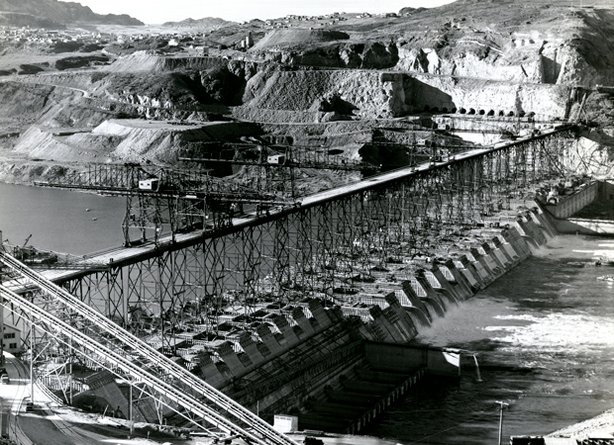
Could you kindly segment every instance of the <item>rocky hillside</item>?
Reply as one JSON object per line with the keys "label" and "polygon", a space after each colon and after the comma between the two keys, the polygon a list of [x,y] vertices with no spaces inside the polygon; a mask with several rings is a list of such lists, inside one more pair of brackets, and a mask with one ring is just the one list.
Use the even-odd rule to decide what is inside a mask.
{"label": "rocky hillside", "polygon": [[[429,129],[453,126],[457,120],[477,135],[482,127],[495,139],[504,124],[508,133],[520,132],[520,119],[553,122],[582,119],[598,127],[585,137],[600,147],[614,146],[612,123],[614,103],[614,86],[614,10],[595,0],[585,0],[583,8],[538,0],[463,0],[435,9],[404,9],[395,15],[342,14],[319,17],[292,16],[277,20],[230,23],[214,19],[188,20],[121,37],[93,43],[94,52],[55,53],[64,49],[42,43],[37,47],[7,43],[1,54],[14,61],[0,66],[0,156],[22,166],[32,161],[45,162],[141,161],[172,162],[173,154],[212,130],[211,122],[255,123],[265,136],[275,127],[274,141],[338,153],[359,153],[362,146],[370,143],[376,129],[406,122],[409,127],[424,125]],[[34,14],[29,1],[0,0],[4,8],[22,9],[16,15]],[[21,181],[29,175],[27,167],[5,171],[5,181],[12,174]],[[439,114],[451,115],[449,126],[437,121]],[[39,5],[58,5],[54,0],[40,0]],[[425,136],[415,137],[419,144],[432,141]],[[75,12],[70,20],[86,20]],[[197,31],[198,27],[217,27],[209,31]],[[45,20],[60,20],[57,14]]]}
{"label": "rocky hillside", "polygon": [[132,26],[144,24],[140,21],[127,15],[119,15],[111,14],[103,15],[94,13],[89,7],[85,7],[77,3],[52,0],[0,0],[0,23],[5,25],[18,26],[47,27],[52,28],[78,24],[112,24]]}
{"label": "rocky hillside", "polygon": [[236,23],[219,18],[206,17],[201,19],[193,19],[189,18],[178,22],[166,22],[161,26],[176,29],[187,29],[199,32],[206,32],[230,26]]}
{"label": "rocky hillside", "polygon": [[[584,7],[570,7],[569,2],[556,2],[516,0],[487,1],[481,0],[461,0],[439,8],[404,9],[397,15],[382,17],[368,17],[345,14],[324,25],[315,25],[311,22],[277,21],[283,29],[271,29],[250,51],[254,54],[291,65],[381,69],[396,69],[405,71],[521,82],[593,85],[597,83],[614,83],[614,14],[611,3],[597,0],[583,2]],[[330,37],[335,31],[341,37],[316,39],[319,26],[327,31]],[[309,38],[301,45],[296,43],[307,33]]]}

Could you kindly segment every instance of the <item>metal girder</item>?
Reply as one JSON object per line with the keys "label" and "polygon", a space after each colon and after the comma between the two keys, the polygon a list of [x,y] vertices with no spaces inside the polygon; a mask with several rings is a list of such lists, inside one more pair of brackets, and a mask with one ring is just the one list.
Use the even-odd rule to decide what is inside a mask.
{"label": "metal girder", "polygon": [[98,357],[100,364],[118,375],[127,375],[146,384],[154,392],[170,402],[163,402],[172,408],[174,404],[186,412],[190,412],[225,432],[238,435],[259,444],[295,445],[293,441],[276,431],[267,423],[168,358],[143,341],[123,329],[61,288],[25,266],[6,253],[0,252],[0,262],[47,294],[51,302],[64,310],[72,311],[78,317],[70,317],[71,322],[77,319],[82,323],[79,330],[60,318],[56,317],[51,310],[46,310],[0,285],[0,294],[5,310],[25,312],[39,323],[48,333],[61,342],[68,335],[73,341],[72,346],[77,352],[77,346]]}
{"label": "metal girder", "polygon": [[[126,197],[126,209],[122,224],[125,246],[130,246],[134,243],[143,243],[151,239],[156,245],[163,234],[170,233],[173,240],[176,233],[197,230],[220,230],[228,227],[237,208],[244,203],[275,205],[289,205],[289,201],[282,199],[276,194],[251,189],[233,182],[209,176],[206,170],[182,170],[157,166],[149,164],[144,165],[129,163],[123,164],[91,164],[86,171],[70,172],[52,181],[34,181],[37,186],[96,191],[102,193]],[[259,190],[272,190],[271,181],[265,177],[265,182]],[[138,234],[138,241],[132,240],[135,230]],[[265,176],[271,176],[265,170]]]}
{"label": "metal girder", "polygon": [[[384,183],[363,182],[366,186],[358,191],[331,197],[313,205],[305,205],[258,217],[243,227],[233,227],[224,212],[219,213],[221,219],[213,224],[225,229],[203,235],[184,247],[155,251],[148,259],[73,279],[68,285],[82,300],[93,305],[102,313],[140,333],[148,329],[134,313],[142,310],[153,318],[151,328],[162,329],[164,346],[173,350],[173,330],[187,319],[183,312],[189,303],[191,318],[200,320],[212,334],[217,332],[217,320],[223,308],[230,305],[249,317],[259,302],[274,300],[282,305],[311,294],[331,297],[336,287],[352,282],[351,276],[368,274],[373,266],[430,251],[440,237],[446,237],[461,225],[483,224],[492,210],[506,208],[511,197],[523,197],[524,190],[537,180],[563,172],[561,143],[568,134],[560,132],[510,144],[432,166],[428,169],[407,170],[407,174]],[[187,217],[192,210],[196,219],[203,222],[200,204],[191,210],[185,207],[178,214]]]}

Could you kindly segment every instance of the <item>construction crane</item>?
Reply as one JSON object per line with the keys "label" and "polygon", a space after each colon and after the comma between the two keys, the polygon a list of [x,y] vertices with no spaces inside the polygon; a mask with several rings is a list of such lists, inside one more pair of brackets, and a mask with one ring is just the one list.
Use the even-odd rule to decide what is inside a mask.
{"label": "construction crane", "polygon": [[[325,152],[319,151],[296,151],[296,149],[308,149],[312,147],[289,145],[271,145],[255,141],[251,143],[226,143],[218,153],[218,157],[212,157],[191,155],[178,157],[179,161],[203,163],[209,162],[214,163],[225,163],[237,165],[255,165],[275,167],[327,169],[345,171],[356,171],[377,168],[377,166],[364,162],[353,162],[330,153],[330,149]],[[257,149],[257,159],[249,159],[241,156],[240,149]],[[239,152],[239,156],[228,159],[221,157],[230,150],[233,154]]]}
{"label": "construction crane", "polygon": [[364,162],[355,162],[339,156],[334,150],[313,150],[314,147],[285,144],[269,144],[259,138],[248,137],[239,142],[222,142],[218,145],[217,156],[203,156],[202,147],[188,148],[178,157],[179,161],[186,163],[195,163],[201,165],[216,165],[223,164],[259,167],[261,171],[258,177],[258,189],[278,190],[292,197],[296,196],[295,177],[295,169],[310,169],[344,171],[379,171],[379,166]]}
{"label": "construction crane", "polygon": [[33,234],[29,234],[26,238],[24,243],[20,245],[12,244],[8,239],[4,240],[0,240],[0,251],[9,253],[14,257],[33,269],[42,269],[46,270],[53,269],[100,271],[107,270],[109,266],[106,264],[96,262],[86,256],[82,256],[41,249],[29,244]]}
{"label": "construction crane", "polygon": [[[122,225],[126,247],[152,240],[157,244],[163,234],[169,234],[174,242],[177,233],[199,230],[216,231],[232,226],[232,219],[240,214],[244,205],[255,205],[261,208],[269,206],[288,206],[294,204],[276,194],[261,192],[223,179],[211,177],[206,170],[182,170],[158,166],[150,163],[144,165],[135,163],[123,164],[91,164],[86,171],[73,172],[51,181],[34,181],[37,186],[79,190],[96,192],[100,194],[126,197],[126,209]],[[133,240],[132,235],[135,230],[140,234],[139,240]]]}

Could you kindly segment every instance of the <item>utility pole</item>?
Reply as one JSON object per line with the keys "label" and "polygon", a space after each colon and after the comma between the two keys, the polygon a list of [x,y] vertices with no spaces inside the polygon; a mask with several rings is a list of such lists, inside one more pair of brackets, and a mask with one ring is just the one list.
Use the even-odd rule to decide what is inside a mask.
{"label": "utility pole", "polygon": [[495,403],[499,405],[500,413],[499,419],[498,438],[498,445],[502,445],[502,436],[503,416],[503,412],[505,408],[509,406],[509,404],[505,402],[501,401],[496,401]]}
{"label": "utility pole", "polygon": [[129,383],[129,397],[130,401],[129,412],[130,437],[131,439],[134,435],[134,427],[133,406],[133,383],[132,378],[130,378]]}
{"label": "utility pole", "polygon": [[31,353],[30,362],[30,370],[29,368],[30,376],[30,385],[31,403],[34,404],[34,376],[33,363],[35,358],[35,354],[34,350],[35,346],[35,341],[34,339],[35,335],[35,331],[33,319],[31,319],[30,330],[30,349]]}
{"label": "utility pole", "polygon": [[[3,298],[0,302],[0,366],[4,366],[5,362],[4,357],[4,310],[3,302],[4,304]],[[0,252],[4,252],[4,248],[2,231],[0,229]],[[3,281],[2,270],[2,265],[0,265],[0,285]]]}

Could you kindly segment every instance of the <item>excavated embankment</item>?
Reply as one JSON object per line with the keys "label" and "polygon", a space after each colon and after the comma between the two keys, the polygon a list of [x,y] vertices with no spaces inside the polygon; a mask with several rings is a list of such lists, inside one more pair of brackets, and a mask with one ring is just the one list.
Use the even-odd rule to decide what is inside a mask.
{"label": "excavated embankment", "polygon": [[[517,115],[532,114],[541,119],[566,119],[571,106],[579,101],[575,88],[564,86],[540,84],[521,84],[501,81],[497,82],[456,77],[355,70],[313,71],[290,71],[259,72],[248,81],[245,91],[242,115],[256,117],[260,111],[266,117],[275,119],[275,111],[284,110],[293,117],[303,115],[306,122],[324,120],[326,112],[337,111],[326,107],[334,97],[339,104],[345,104],[346,114],[368,119],[397,117],[413,112],[432,111],[455,112],[460,110],[472,114]],[[249,114],[250,109],[258,110]]]}

